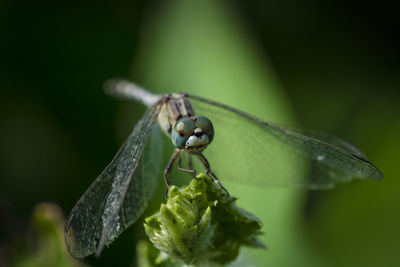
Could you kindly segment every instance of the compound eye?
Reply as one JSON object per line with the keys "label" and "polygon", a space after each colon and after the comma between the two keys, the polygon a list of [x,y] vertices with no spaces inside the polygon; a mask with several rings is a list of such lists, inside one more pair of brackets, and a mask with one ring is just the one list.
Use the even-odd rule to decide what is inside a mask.
{"label": "compound eye", "polygon": [[212,142],[214,135],[214,129],[212,124],[210,120],[206,117],[202,116],[198,116],[196,120],[196,127],[199,128],[208,136],[210,144]]}
{"label": "compound eye", "polygon": [[174,127],[174,132],[178,134],[180,136],[190,136],[193,132],[196,126],[194,121],[190,118],[189,117],[186,117],[179,119]]}
{"label": "compound eye", "polygon": [[208,134],[213,132],[214,131],[213,126],[210,120],[207,118],[203,116],[198,116],[196,120],[196,127],[200,128],[203,132]]}

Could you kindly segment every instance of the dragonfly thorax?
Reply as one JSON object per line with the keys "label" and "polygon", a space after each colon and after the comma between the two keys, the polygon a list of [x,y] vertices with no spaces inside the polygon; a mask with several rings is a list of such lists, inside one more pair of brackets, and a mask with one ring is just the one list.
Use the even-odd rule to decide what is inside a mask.
{"label": "dragonfly thorax", "polygon": [[185,149],[189,153],[194,154],[198,154],[202,152],[212,141],[214,136],[214,131],[213,126],[210,120],[203,116],[199,116],[195,117],[184,117],[178,120],[174,126],[172,130],[171,135],[172,142],[175,147],[181,149]]}

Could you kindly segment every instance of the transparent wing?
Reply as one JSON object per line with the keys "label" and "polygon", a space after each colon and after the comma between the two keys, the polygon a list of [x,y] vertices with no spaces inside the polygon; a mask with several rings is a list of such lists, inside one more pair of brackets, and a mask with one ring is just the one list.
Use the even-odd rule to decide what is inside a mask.
{"label": "transparent wing", "polygon": [[188,96],[197,115],[207,116],[213,123],[215,130],[215,136],[212,144],[205,150],[204,155],[208,158],[212,169],[221,180],[230,180],[262,185],[284,185],[314,189],[331,188],[336,182],[347,182],[354,178],[365,178],[382,179],[382,173],[371,163],[365,157],[356,147],[336,137],[318,133],[304,131],[300,133],[279,127],[261,120],[246,113],[222,104],[196,96]]}
{"label": "transparent wing", "polygon": [[[156,181],[159,176],[153,174],[158,167],[149,168],[157,159],[161,153],[152,153],[159,144],[159,130],[153,131],[150,143],[143,154],[144,149],[157,119],[161,106],[160,101],[145,113],[112,161],[87,190],[73,208],[67,220],[65,231],[65,239],[68,251],[76,258],[83,258],[96,252],[100,253],[105,244],[109,244],[123,231],[137,220],[144,211],[152,197]],[[152,158],[146,154],[151,154],[156,158]]]}
{"label": "transparent wing", "polygon": [[319,140],[334,146],[342,149],[357,156],[363,157],[366,161],[366,157],[360,149],[353,144],[350,143],[342,139],[332,135],[316,131],[306,130],[285,125],[278,124],[279,127],[283,129],[290,130],[291,132],[295,132],[308,137]]}

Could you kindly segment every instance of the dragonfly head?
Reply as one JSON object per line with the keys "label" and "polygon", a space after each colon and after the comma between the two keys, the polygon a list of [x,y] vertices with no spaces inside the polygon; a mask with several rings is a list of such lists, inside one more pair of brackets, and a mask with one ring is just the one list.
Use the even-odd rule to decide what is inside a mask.
{"label": "dragonfly head", "polygon": [[214,131],[213,126],[210,120],[203,116],[198,116],[196,117],[184,117],[178,120],[174,126],[171,135],[172,142],[174,146],[180,149],[185,149],[189,153],[194,154],[198,154],[202,152],[212,141],[214,136]]}

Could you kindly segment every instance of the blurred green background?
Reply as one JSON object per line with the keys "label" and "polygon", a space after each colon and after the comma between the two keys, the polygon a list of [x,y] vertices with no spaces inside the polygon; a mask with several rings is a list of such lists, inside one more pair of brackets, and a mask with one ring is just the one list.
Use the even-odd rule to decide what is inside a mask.
{"label": "blurred green background", "polygon": [[[398,164],[400,141],[400,55],[399,20],[396,8],[385,1],[372,4],[338,0],[274,1],[139,1],[6,1],[0,3],[0,89],[0,266],[78,266],[84,264],[95,266],[136,266],[135,243],[144,237],[142,220],[124,234],[97,259],[91,257],[83,263],[71,259],[63,246],[63,216],[67,215],[81,195],[111,159],[145,109],[140,104],[115,101],[102,92],[102,82],[115,76],[126,76],[156,92],[187,91],[237,107],[268,121],[290,124],[334,134],[354,143],[384,172],[384,181],[356,181],[329,191],[311,192],[285,189],[257,188],[238,184],[226,185],[233,195],[240,197],[239,204],[263,219],[265,235],[262,240],[270,247],[267,251],[244,249],[238,266],[399,266],[400,186]],[[163,200],[163,190],[160,176],[160,189],[151,211]]]}

